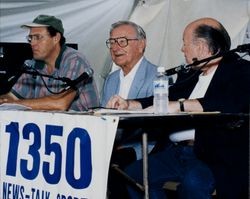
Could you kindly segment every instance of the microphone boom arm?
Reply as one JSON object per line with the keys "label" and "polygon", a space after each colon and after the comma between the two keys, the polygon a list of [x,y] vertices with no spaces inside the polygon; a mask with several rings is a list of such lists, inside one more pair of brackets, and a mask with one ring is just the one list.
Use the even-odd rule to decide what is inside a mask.
{"label": "microphone boom arm", "polygon": [[30,75],[45,77],[57,80],[59,80],[66,83],[73,81],[69,79],[70,78],[62,77],[57,77],[50,75],[40,73],[37,71],[33,71],[25,69],[22,69],[22,72],[28,74],[32,74]]}
{"label": "microphone boom arm", "polygon": [[225,56],[227,54],[237,52],[243,53],[244,52],[248,52],[246,53],[250,54],[250,43],[246,44],[245,44],[237,46],[236,48],[225,52],[220,52],[207,58],[200,60],[196,60],[192,63],[187,65],[182,65],[169,69],[165,71],[165,75],[170,76],[179,72],[180,71],[184,70],[188,71],[189,70],[194,66],[196,66],[202,63],[208,62],[219,57]]}

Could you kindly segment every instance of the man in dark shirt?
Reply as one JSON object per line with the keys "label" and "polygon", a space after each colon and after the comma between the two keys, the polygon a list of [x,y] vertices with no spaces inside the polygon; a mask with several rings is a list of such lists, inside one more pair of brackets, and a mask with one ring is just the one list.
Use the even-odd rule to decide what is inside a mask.
{"label": "man in dark shirt", "polygon": [[[165,194],[162,188],[165,182],[171,180],[177,180],[182,183],[178,187],[178,193],[180,198],[190,198],[194,199],[211,198],[212,193],[216,188],[217,197],[224,199],[247,198],[248,194],[248,161],[249,123],[245,121],[236,128],[219,127],[201,128],[195,129],[195,141],[193,147],[177,145],[166,146],[163,151],[149,156],[149,190],[150,198],[164,198]],[[184,109],[187,112],[219,111],[223,113],[249,113],[250,91],[250,63],[233,53],[225,53],[225,56],[214,59],[207,63],[202,63],[191,70],[189,74],[180,74],[175,84],[169,89],[169,112],[179,112]],[[194,59],[201,60],[210,57],[219,53],[228,52],[230,48],[230,38],[227,32],[224,28],[217,20],[209,18],[202,18],[191,23],[185,28],[183,36],[183,45],[182,50],[188,64],[192,63]],[[145,108],[153,104],[153,97],[134,100],[125,100],[117,96],[109,101],[108,107],[123,109]],[[139,182],[142,182],[141,162],[137,161],[126,169],[127,173]],[[141,198],[142,194],[129,187],[131,198]],[[183,80],[184,75],[187,79]]]}

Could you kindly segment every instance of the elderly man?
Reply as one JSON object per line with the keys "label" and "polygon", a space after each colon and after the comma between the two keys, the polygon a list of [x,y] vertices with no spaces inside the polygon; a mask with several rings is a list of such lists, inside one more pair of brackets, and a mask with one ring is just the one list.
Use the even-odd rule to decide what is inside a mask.
{"label": "elderly man", "polygon": [[153,81],[156,75],[157,71],[157,67],[148,61],[144,56],[146,45],[146,35],[143,29],[138,25],[132,22],[128,21],[120,21],[112,24],[110,31],[110,38],[106,42],[107,47],[110,49],[110,52],[113,62],[120,67],[120,69],[110,74],[107,78],[104,85],[101,102],[101,106],[106,106],[111,97],[115,95],[118,95],[126,99],[131,99],[147,97],[153,95]]}
{"label": "elderly man", "polygon": [[[195,137],[194,146],[184,146],[178,143],[165,147],[162,151],[149,156],[149,190],[151,199],[160,198],[164,198],[165,194],[162,188],[164,182],[171,180],[176,180],[182,183],[178,187],[178,192],[179,198],[191,199],[207,199],[212,198],[211,194],[216,187],[217,197],[225,199],[248,198],[248,187],[249,127],[249,123],[245,122],[238,128],[229,128],[220,126],[207,128],[200,128],[195,130]],[[190,74],[185,74],[186,79],[183,79],[181,73],[175,84],[170,88],[169,99],[170,97],[169,112],[178,112],[183,110],[188,112],[219,111],[223,113],[249,113],[250,91],[250,63],[234,53],[225,53],[224,56],[199,65],[195,69],[190,71]],[[210,18],[201,18],[189,24],[185,29],[183,35],[183,45],[182,50],[189,65],[194,60],[201,60],[210,57],[219,53],[228,52],[230,48],[230,38],[226,30],[217,20]],[[134,100],[125,100],[119,97],[116,97],[108,102],[108,107],[123,109],[144,108],[153,104],[153,97]],[[126,170],[128,174],[134,178],[139,182],[142,182],[141,161],[137,161],[129,166]],[[131,187],[128,189],[132,198],[142,198],[142,194]]]}
{"label": "elderly man", "polygon": [[[148,61],[144,56],[146,45],[146,34],[142,27],[131,21],[119,21],[111,25],[110,33],[110,37],[106,42],[107,47],[109,48],[112,60],[120,69],[110,74],[106,79],[103,89],[101,100],[101,105],[106,106],[108,101],[114,96],[118,95],[126,99],[131,99],[147,97],[153,95],[153,81],[157,73],[157,67]],[[130,138],[132,134],[137,134],[138,131],[136,131],[125,133],[120,129],[118,129],[117,136],[111,162],[113,163],[117,163],[122,167],[135,158],[141,159],[141,150],[138,142]],[[120,190],[118,185],[114,179],[118,179],[119,177],[114,171],[110,170],[109,175],[109,189],[110,193],[109,198],[126,198],[125,194],[121,194],[122,190]],[[121,154],[125,153],[126,157],[120,159]]]}

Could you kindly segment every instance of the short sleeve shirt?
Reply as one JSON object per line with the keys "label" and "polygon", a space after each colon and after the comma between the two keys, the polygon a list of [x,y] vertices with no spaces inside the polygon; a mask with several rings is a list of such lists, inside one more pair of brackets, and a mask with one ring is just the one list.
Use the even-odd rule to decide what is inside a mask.
{"label": "short sleeve shirt", "polygon": [[[78,51],[72,48],[65,46],[63,46],[59,55],[56,61],[55,68],[53,72],[50,76],[56,77],[54,78],[42,76],[23,73],[13,87],[11,91],[15,96],[21,99],[29,99],[42,97],[50,95],[57,93],[61,91],[65,88],[65,82],[55,79],[59,77],[63,77],[73,80],[77,78],[89,68],[91,67],[86,58]],[[92,81],[84,82],[80,82],[77,86],[77,95],[70,106],[69,110],[82,111],[88,110],[89,108],[99,106],[99,98],[97,88],[94,80],[92,77]],[[47,70],[44,62],[39,61],[35,61],[32,67],[33,71],[36,71],[41,74],[47,74]]]}

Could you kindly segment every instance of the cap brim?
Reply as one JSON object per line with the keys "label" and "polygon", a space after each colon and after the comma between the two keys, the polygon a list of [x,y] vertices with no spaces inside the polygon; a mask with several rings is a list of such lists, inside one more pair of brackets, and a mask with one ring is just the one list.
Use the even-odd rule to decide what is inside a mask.
{"label": "cap brim", "polygon": [[49,25],[40,24],[36,23],[31,23],[27,24],[21,25],[21,28],[26,28],[39,27],[49,27]]}

